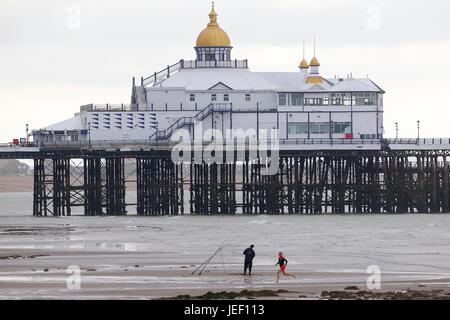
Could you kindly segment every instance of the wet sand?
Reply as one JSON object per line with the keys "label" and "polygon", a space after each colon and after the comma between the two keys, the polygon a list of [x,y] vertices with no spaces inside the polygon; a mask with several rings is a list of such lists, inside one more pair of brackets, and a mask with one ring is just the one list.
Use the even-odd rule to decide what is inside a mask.
{"label": "wet sand", "polygon": [[[278,294],[254,298],[275,299],[349,299],[364,298],[368,293],[357,295],[358,292],[365,291],[376,293],[375,299],[392,298],[392,291],[406,294],[409,290],[418,291],[423,298],[440,298],[450,299],[450,275],[443,274],[416,273],[412,274],[384,273],[381,290],[368,290],[365,283],[367,276],[364,272],[329,272],[295,271],[296,279],[282,278],[279,284],[275,283],[275,269],[268,266],[256,266],[253,276],[243,276],[238,265],[212,264],[203,275],[191,275],[197,265],[186,263],[177,264],[174,257],[167,256],[160,262],[149,262],[145,255],[138,255],[130,253],[109,253],[94,251],[73,251],[69,252],[41,250],[37,251],[22,250],[14,252],[15,257],[11,259],[11,251],[0,250],[0,299],[7,299],[117,299],[149,299],[172,298],[182,295],[201,296],[208,292],[239,292],[246,290],[257,292],[262,290],[283,291]],[[67,285],[68,273],[63,266],[78,264],[81,269],[81,289],[68,289]],[[354,290],[345,289],[352,286]]]}
{"label": "wet sand", "polygon": [[[267,216],[249,217],[125,217],[95,218],[79,217],[61,218],[3,217],[0,226],[0,299],[155,299],[175,297],[180,295],[201,296],[208,292],[232,292],[269,290],[282,293],[251,299],[391,299],[396,297],[392,292],[402,292],[403,296],[416,299],[435,298],[448,298],[450,290],[450,255],[448,231],[449,219],[446,215],[376,216],[336,216],[284,217]],[[275,255],[278,249],[284,250],[289,261],[288,270],[296,275],[295,279],[283,278],[280,284],[275,283]],[[242,251],[249,243],[255,243],[257,255],[255,259],[254,273],[251,277],[242,275]],[[381,270],[381,290],[368,290],[366,284],[368,276],[366,270],[369,265],[378,265]],[[202,275],[191,275],[193,270],[216,251],[217,247],[227,239],[231,242],[215,258]],[[78,266],[81,270],[81,289],[68,289],[67,281],[71,275],[66,272],[69,266]],[[355,290],[344,290],[353,285]]]}

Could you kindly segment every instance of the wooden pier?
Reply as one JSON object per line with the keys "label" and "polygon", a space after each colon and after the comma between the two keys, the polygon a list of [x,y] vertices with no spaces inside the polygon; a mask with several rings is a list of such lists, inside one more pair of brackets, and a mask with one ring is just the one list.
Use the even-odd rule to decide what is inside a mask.
{"label": "wooden pier", "polygon": [[[196,163],[193,158],[190,163],[178,164],[172,163],[170,151],[93,151],[75,152],[67,151],[41,152],[34,154],[34,182],[33,215],[38,216],[56,216],[71,215],[73,207],[83,207],[85,215],[96,216],[127,215],[127,208],[134,207],[138,215],[156,216],[189,214],[204,215],[267,214],[279,215],[285,214],[400,213],[431,213],[450,212],[449,175],[450,150],[386,150],[300,151],[280,151],[278,174],[265,176],[262,172],[263,166],[259,158],[251,158],[247,152],[241,159],[236,154],[233,163]],[[134,202],[126,203],[127,185],[134,184],[138,194]]]}

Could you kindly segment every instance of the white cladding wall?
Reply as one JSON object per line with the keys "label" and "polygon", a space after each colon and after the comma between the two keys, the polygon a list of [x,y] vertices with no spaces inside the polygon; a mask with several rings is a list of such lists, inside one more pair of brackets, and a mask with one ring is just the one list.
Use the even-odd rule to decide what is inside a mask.
{"label": "white cladding wall", "polygon": [[[268,133],[274,129],[279,129],[279,138],[284,139],[307,138],[343,138],[348,137],[347,127],[345,133],[315,133],[308,130],[308,134],[291,130],[294,125],[304,128],[305,124],[309,129],[312,124],[332,128],[334,123],[346,125],[351,122],[351,133],[353,138],[369,137],[383,134],[383,94],[378,94],[378,105],[319,105],[307,106],[303,105],[303,98],[323,98],[330,103],[332,95],[338,92],[299,92],[290,90],[277,92],[275,88],[248,84],[249,90],[244,90],[245,86],[241,85],[240,90],[234,90],[219,82],[211,88],[206,90],[186,90],[181,83],[177,83],[172,87],[156,87],[146,88],[146,94],[147,104],[144,111],[101,111],[81,112],[81,116],[85,132],[90,122],[90,134],[92,140],[140,140],[147,139],[157,130],[165,130],[178,121],[181,117],[193,117],[212,103],[223,103],[232,104],[232,112],[215,112],[207,116],[197,128],[195,140],[201,135],[208,140],[213,134],[218,135],[209,129],[215,129],[225,134],[227,129],[242,130],[252,129],[256,138],[258,130],[264,130]],[[302,98],[294,100],[301,105],[289,106],[278,106],[279,93],[300,93]],[[202,86],[197,86],[189,88],[202,88]],[[189,129],[191,137],[194,133]]]}
{"label": "white cladding wall", "polygon": [[[278,135],[280,139],[315,138],[330,138],[330,132],[323,133],[295,134],[289,131],[289,124],[301,123],[306,124],[317,123],[330,124],[330,120],[336,123],[352,123],[352,138],[359,138],[371,135],[382,134],[382,114],[378,114],[378,122],[376,112],[283,112],[278,113],[274,112],[235,111],[231,112],[215,112],[209,115],[200,123],[196,125],[195,139],[199,139],[201,135],[205,139],[210,139],[213,133],[217,138],[219,134],[226,135],[228,129],[245,131],[250,130],[257,136],[257,130],[270,134],[271,130],[279,129]],[[127,118],[130,113],[115,114],[111,116],[102,115],[97,118],[90,115],[86,119],[100,119],[97,126],[91,126],[91,140],[146,140],[157,130],[165,130],[180,119],[180,117],[193,117],[199,112],[195,111],[186,111],[181,114],[177,111],[156,111],[154,112],[140,112],[133,115],[135,120],[132,125],[120,128],[112,125],[113,119]],[[332,133],[333,138],[346,138],[346,133]],[[221,132],[211,132],[212,128]],[[192,138],[191,128],[183,128],[189,130]]]}
{"label": "white cladding wall", "polygon": [[[377,120],[376,113],[366,113],[360,112],[362,113],[357,113],[353,114],[353,129],[355,138],[359,138],[362,135],[369,135],[367,134],[376,135],[377,133]],[[382,135],[380,124],[378,128],[378,133]]]}
{"label": "white cladding wall", "polygon": [[[150,111],[180,110],[185,111],[200,111],[207,107],[210,103],[232,103],[235,110],[256,110],[258,106],[260,110],[277,109],[277,93],[268,91],[245,91],[223,90],[191,91],[186,91],[181,88],[170,89],[158,88],[147,89],[147,110]],[[193,101],[191,101],[191,95],[193,95]],[[215,100],[212,99],[215,94]],[[225,98],[228,94],[228,100]],[[246,95],[250,95],[249,99]]]}
{"label": "white cladding wall", "polygon": [[169,112],[156,112],[140,111],[138,112],[87,112],[81,114],[83,124],[85,129],[88,129],[90,122],[90,132],[92,140],[143,140],[147,139],[157,130],[163,130],[168,128],[182,116],[190,117],[198,113],[194,111],[189,112],[185,112],[181,115],[179,111]]}
{"label": "white cladding wall", "polygon": [[[191,109],[186,105],[186,91],[182,88],[178,89],[176,88],[168,90],[162,89],[147,89],[147,110],[157,111],[172,110],[179,110],[183,109],[187,110]],[[195,110],[192,107],[191,110]]]}

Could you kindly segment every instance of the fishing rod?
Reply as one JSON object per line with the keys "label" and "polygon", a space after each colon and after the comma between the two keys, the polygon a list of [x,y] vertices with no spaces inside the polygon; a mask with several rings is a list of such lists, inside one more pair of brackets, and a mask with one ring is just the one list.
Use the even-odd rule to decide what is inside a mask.
{"label": "fishing rod", "polygon": [[[207,263],[211,260],[212,256],[211,256],[207,259],[201,264],[193,271],[192,272],[191,274],[193,275],[194,274]],[[220,246],[219,247],[219,248],[224,245],[225,241],[225,239]],[[219,250],[218,248],[217,250]]]}
{"label": "fishing rod", "polygon": [[196,268],[191,274],[194,275],[197,271],[201,270],[200,271],[198,275],[201,275],[205,269],[217,254],[222,251],[225,247],[231,243],[231,240],[225,239],[222,243],[212,255]]}
{"label": "fishing rod", "polygon": [[199,275],[203,272],[206,267],[217,254],[220,250],[221,251],[227,244],[229,244],[224,241],[213,254],[208,258],[191,273],[194,274],[199,270],[200,270]]}
{"label": "fishing rod", "polygon": [[230,243],[227,243],[225,244],[217,250],[209,260],[203,267],[200,272],[199,275],[201,275],[205,269],[216,255],[220,252],[222,252],[223,248],[224,248]]}

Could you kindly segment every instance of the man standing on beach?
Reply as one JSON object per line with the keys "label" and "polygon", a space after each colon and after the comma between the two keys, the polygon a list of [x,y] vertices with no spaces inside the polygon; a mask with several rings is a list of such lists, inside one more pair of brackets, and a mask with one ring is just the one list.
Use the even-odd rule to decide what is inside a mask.
{"label": "man standing on beach", "polygon": [[244,274],[245,276],[248,268],[249,271],[249,275],[251,275],[253,258],[255,257],[254,245],[251,245],[250,247],[244,250],[243,254],[245,255],[244,268]]}

